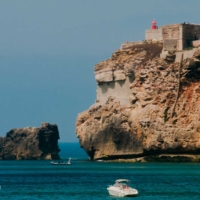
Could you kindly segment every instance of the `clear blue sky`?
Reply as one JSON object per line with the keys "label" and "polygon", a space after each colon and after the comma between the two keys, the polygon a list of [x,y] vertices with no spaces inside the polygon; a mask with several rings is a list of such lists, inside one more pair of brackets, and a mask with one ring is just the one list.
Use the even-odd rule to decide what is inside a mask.
{"label": "clear blue sky", "polygon": [[156,19],[159,25],[188,22],[200,23],[200,0],[168,0],[166,1],[158,0],[49,0],[0,0],[0,119],[1,123],[0,130],[0,135],[4,137],[10,129],[30,126],[33,127],[39,127],[42,122],[56,123],[59,128],[61,142],[78,142],[75,132],[75,125],[77,114],[87,109],[95,102],[96,94],[96,86],[93,69],[94,65],[101,61],[109,58],[113,51],[119,48],[121,44],[126,41],[132,41],[143,40],[145,29],[148,29],[152,20]]}

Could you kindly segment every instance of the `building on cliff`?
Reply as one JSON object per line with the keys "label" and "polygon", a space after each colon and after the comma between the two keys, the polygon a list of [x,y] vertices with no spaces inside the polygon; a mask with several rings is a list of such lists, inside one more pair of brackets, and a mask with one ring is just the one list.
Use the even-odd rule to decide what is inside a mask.
{"label": "building on cliff", "polygon": [[185,23],[168,25],[163,26],[159,29],[155,20],[153,20],[152,23],[151,29],[147,30],[146,29],[145,39],[148,41],[163,41],[163,49],[165,50],[169,50],[180,51],[188,48],[189,47],[195,47],[199,45],[200,45],[200,25],[198,24]]}

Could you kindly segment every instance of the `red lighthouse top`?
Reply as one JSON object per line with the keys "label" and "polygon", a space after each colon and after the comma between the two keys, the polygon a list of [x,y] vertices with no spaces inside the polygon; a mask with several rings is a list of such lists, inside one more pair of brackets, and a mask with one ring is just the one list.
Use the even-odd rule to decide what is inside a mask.
{"label": "red lighthouse top", "polygon": [[153,20],[152,23],[151,29],[158,29],[156,20]]}

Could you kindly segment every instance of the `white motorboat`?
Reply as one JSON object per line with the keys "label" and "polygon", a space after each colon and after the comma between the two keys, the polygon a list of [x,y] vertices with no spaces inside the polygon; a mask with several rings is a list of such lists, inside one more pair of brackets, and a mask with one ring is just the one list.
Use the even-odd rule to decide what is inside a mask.
{"label": "white motorboat", "polygon": [[119,197],[136,196],[138,195],[138,191],[135,189],[130,187],[130,185],[131,181],[126,179],[118,179],[120,180],[116,180],[114,185],[109,186],[107,189],[110,195]]}
{"label": "white motorboat", "polygon": [[71,165],[71,158],[69,158],[68,162],[61,161],[55,162],[56,161],[49,162],[53,165]]}

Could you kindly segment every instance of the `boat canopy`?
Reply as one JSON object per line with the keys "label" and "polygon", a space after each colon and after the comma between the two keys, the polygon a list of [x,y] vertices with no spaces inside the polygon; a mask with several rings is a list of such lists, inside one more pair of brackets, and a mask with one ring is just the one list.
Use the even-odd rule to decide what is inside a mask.
{"label": "boat canopy", "polygon": [[119,179],[115,181],[116,183],[125,182],[132,182],[130,180],[126,179]]}

